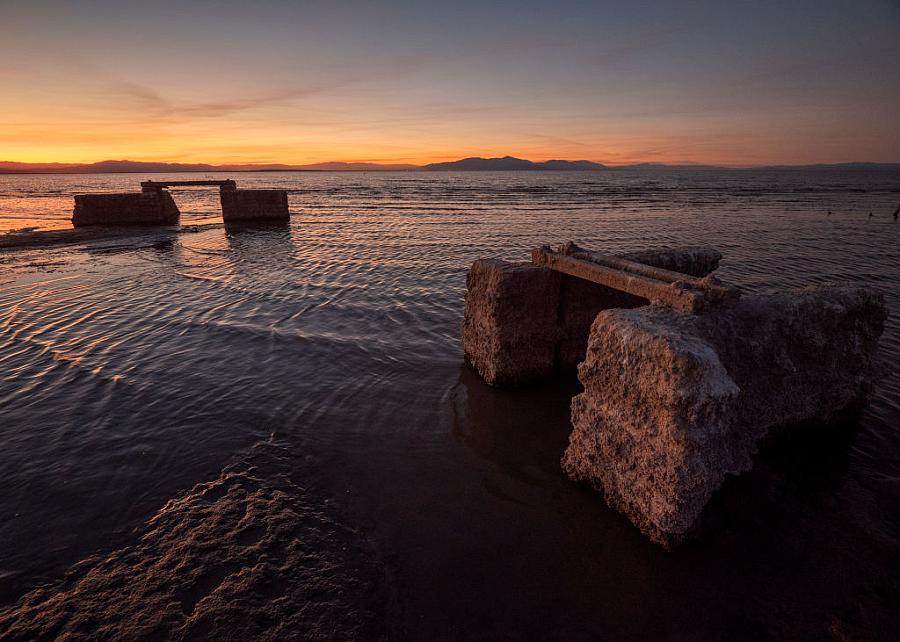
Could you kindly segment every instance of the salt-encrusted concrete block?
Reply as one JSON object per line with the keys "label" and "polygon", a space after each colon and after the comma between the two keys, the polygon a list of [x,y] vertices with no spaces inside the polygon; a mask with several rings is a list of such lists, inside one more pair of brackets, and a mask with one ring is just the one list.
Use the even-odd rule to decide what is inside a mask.
{"label": "salt-encrusted concrete block", "polygon": [[559,288],[559,275],[553,271],[527,263],[515,264],[497,260],[476,260],[468,273],[465,312],[462,331],[463,343],[466,359],[490,385],[515,385],[550,376],[554,373],[555,350],[557,333],[556,323]]}
{"label": "salt-encrusted concrete block", "polygon": [[74,227],[105,225],[109,226],[124,225],[174,225],[179,222],[180,214],[177,206],[169,193],[164,190],[153,190],[134,193],[76,194],[72,220]]}
{"label": "salt-encrusted concrete block", "polygon": [[[616,308],[634,308],[649,304],[647,300],[569,275],[561,275],[559,314],[559,341],[557,351],[557,369],[561,371],[574,371],[584,359],[592,323],[601,310]],[[718,250],[705,246],[691,247],[664,247],[617,255],[622,258],[647,265],[666,269],[697,277],[704,277],[716,270],[722,257]]]}
{"label": "salt-encrusted concrete block", "polygon": [[886,318],[883,297],[862,287],[817,287],[769,296],[752,296],[693,315],[679,313],[662,306],[601,311],[593,324],[586,359],[578,368],[584,392],[572,400],[573,432],[561,465],[573,480],[586,482],[603,493],[608,505],[622,512],[653,541],[670,548],[684,539],[694,528],[706,503],[728,475],[748,470],[761,439],[779,429],[803,422],[828,422],[841,411],[864,400],[871,386],[874,352]]}
{"label": "salt-encrusted concrete block", "polygon": [[261,189],[220,189],[220,197],[223,219],[226,223],[232,221],[283,221],[289,219],[287,190]]}

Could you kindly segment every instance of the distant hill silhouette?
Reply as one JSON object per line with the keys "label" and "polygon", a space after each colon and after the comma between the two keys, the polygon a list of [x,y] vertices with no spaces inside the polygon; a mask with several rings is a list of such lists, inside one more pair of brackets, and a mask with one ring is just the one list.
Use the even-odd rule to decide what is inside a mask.
{"label": "distant hill silhouette", "polygon": [[794,165],[774,165],[757,168],[760,169],[783,170],[785,169],[798,170],[841,170],[845,171],[868,170],[887,170],[900,171],[900,163],[884,163],[862,162],[850,162],[848,163],[824,164]]}
{"label": "distant hill silhouette", "polygon": [[136,173],[140,172],[153,173],[182,172],[200,172],[217,171],[218,167],[207,164],[191,164],[152,162],[142,162],[123,160],[110,160],[87,164],[41,164],[6,162],[0,162],[0,173],[62,173],[85,174],[114,173]]}
{"label": "distant hill silhouette", "polygon": [[221,165],[131,161],[125,160],[109,160],[90,164],[42,163],[24,163],[5,161],[0,161],[0,174],[23,173],[61,173],[84,174],[115,173],[167,173],[212,172],[281,171],[396,171],[422,169],[418,166],[406,164],[351,163],[347,162],[329,162],[305,165],[269,164],[225,164]]}
{"label": "distant hill silhouette", "polygon": [[[330,162],[302,165],[274,164],[226,164],[222,165],[111,160],[88,164],[64,163],[25,163],[9,161],[0,161],[0,174],[21,174],[28,173],[53,174],[151,173],[285,171],[507,171],[552,170],[556,171],[645,170],[729,169],[737,171],[741,169],[694,164],[672,165],[654,163],[608,166],[585,160],[552,160],[537,162],[509,156],[498,158],[472,157],[450,162],[433,163],[422,166],[406,164],[383,164],[363,162]],[[900,171],[900,163],[878,163],[855,162],[834,164],[758,166],[742,169],[761,170],[833,170],[844,171],[867,170]]]}
{"label": "distant hill silhouette", "polygon": [[500,158],[492,158],[472,157],[450,162],[435,163],[424,165],[422,169],[432,171],[490,171],[531,170],[599,170],[606,169],[605,165],[584,160],[573,161],[561,160],[550,160],[542,162],[535,162],[508,156]]}

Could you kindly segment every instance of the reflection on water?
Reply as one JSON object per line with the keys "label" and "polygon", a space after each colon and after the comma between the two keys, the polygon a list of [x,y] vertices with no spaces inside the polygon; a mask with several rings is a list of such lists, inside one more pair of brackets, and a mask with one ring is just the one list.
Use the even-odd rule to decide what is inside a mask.
{"label": "reflection on water", "polygon": [[[493,391],[462,363],[459,334],[466,268],[478,257],[524,258],[530,246],[573,239],[597,249],[624,250],[669,243],[713,243],[725,252],[721,276],[751,291],[852,279],[885,289],[892,311],[881,346],[887,363],[900,359],[900,227],[888,216],[900,199],[897,175],[674,173],[659,174],[281,174],[240,176],[240,184],[288,187],[294,216],[289,226],[213,227],[192,234],[143,234],[137,247],[121,240],[86,242],[78,246],[0,252],[0,477],[5,485],[0,501],[0,599],[7,608],[39,584],[56,581],[77,563],[65,586],[79,586],[91,567],[115,575],[130,555],[155,559],[140,542],[153,541],[153,523],[192,529],[189,514],[163,508],[199,503],[197,485],[214,484],[264,443],[284,444],[277,464],[256,464],[253,485],[298,496],[280,506],[323,542],[333,531],[352,535],[377,563],[352,563],[324,544],[316,564],[344,564],[336,578],[356,613],[369,613],[371,592],[383,593],[389,632],[419,639],[483,637],[632,638],[865,637],[896,628],[900,545],[900,381],[887,375],[856,428],[836,438],[801,438],[764,455],[755,471],[732,482],[716,500],[715,529],[673,556],[657,549],[591,492],[568,482],[557,466],[568,434],[568,404],[578,385],[570,380],[518,391]],[[230,595],[241,565],[223,571],[201,555],[190,555],[187,570],[201,588],[173,588],[192,612],[204,595]],[[27,177],[33,194],[50,184],[63,204],[72,190],[118,189],[140,177]],[[217,496],[212,505],[222,509],[221,535],[265,531],[273,518],[263,509],[248,517],[243,498],[228,509]],[[0,218],[9,229],[11,202],[44,225],[64,208],[37,217],[33,205],[0,195]],[[296,625],[334,616],[325,606],[305,610]],[[274,538],[264,539],[254,553],[282,560]],[[2,178],[2,194],[22,192],[24,177]],[[253,585],[252,604],[286,595]],[[66,609],[87,608],[86,591],[67,596]],[[189,220],[191,199],[210,194],[175,194]],[[217,614],[212,601],[197,611]],[[31,599],[52,597],[53,586]]]}

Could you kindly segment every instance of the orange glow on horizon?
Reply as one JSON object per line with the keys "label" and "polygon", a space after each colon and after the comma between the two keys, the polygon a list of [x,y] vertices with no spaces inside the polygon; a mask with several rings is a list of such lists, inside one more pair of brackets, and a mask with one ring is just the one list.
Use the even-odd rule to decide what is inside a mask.
{"label": "orange glow on horizon", "polygon": [[171,11],[146,11],[135,5],[103,1],[89,7],[71,3],[24,3],[5,8],[0,33],[0,79],[5,91],[0,107],[0,161],[35,163],[87,163],[110,160],[222,164],[307,164],[344,161],[418,165],[473,156],[514,156],[536,161],[553,159],[588,160],[612,165],[634,163],[696,163],[733,166],[861,161],[898,162],[900,86],[895,80],[897,11],[889,5],[863,12],[842,7],[828,24],[811,23],[802,12],[782,18],[794,26],[775,38],[764,8],[676,8],[665,3],[647,14],[624,5],[596,3],[550,12],[524,7],[512,14],[486,3],[461,4],[396,8],[370,3],[328,3],[312,8],[277,2],[263,9],[243,3],[224,3],[211,12],[181,2]]}

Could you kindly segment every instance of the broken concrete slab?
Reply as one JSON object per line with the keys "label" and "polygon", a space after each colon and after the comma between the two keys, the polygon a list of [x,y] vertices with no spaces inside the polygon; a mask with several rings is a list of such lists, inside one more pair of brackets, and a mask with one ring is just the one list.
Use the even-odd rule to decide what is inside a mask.
{"label": "broken concrete slab", "polygon": [[288,206],[287,191],[274,189],[223,189],[220,192],[223,220],[227,223],[233,221],[285,221],[290,219]]}
{"label": "broken concrete slab", "polygon": [[107,193],[75,195],[75,205],[73,213],[72,222],[75,227],[104,225],[109,226],[132,225],[175,225],[179,222],[180,214],[177,206],[169,193],[165,189],[132,193]]}
{"label": "broken concrete slab", "polygon": [[[647,304],[648,300],[579,278],[555,272],[544,267],[489,260],[475,261],[467,277],[467,288],[463,329],[463,347],[467,359],[489,384],[501,386],[519,385],[552,376],[556,372],[572,371],[584,358],[591,324],[600,310],[618,307],[631,308]],[[660,267],[675,266],[685,269],[688,276],[705,276],[717,268],[722,255],[712,247],[650,249],[637,255],[645,265]],[[616,255],[623,259],[634,255]]]}
{"label": "broken concrete slab", "polygon": [[870,389],[874,367],[873,355],[886,318],[883,297],[865,288],[836,286],[749,297],[693,315],[680,313],[662,305],[600,312],[592,326],[586,358],[578,373],[585,390],[572,403],[573,432],[561,465],[573,480],[585,482],[602,492],[608,504],[626,515],[650,539],[670,549],[694,530],[704,507],[728,475],[748,470],[762,439],[799,422],[827,422],[849,406],[863,402]]}

